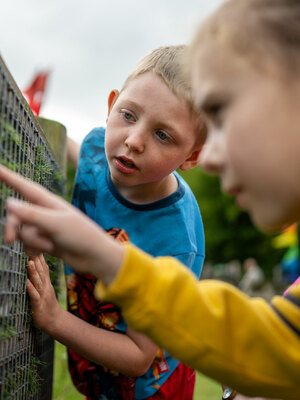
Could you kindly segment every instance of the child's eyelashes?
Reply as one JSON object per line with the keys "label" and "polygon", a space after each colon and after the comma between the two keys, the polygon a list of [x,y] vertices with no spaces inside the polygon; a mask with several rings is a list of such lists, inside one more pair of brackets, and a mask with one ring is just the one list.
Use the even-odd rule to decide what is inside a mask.
{"label": "child's eyelashes", "polygon": [[224,115],[224,112],[226,108],[226,104],[224,101],[220,101],[216,100],[216,101],[211,100],[206,102],[206,104],[203,104],[202,110],[203,110],[204,117],[207,121],[209,123],[218,126],[220,126],[222,123]]}
{"label": "child's eyelashes", "polygon": [[219,120],[224,110],[224,108],[223,104],[219,103],[215,104],[213,104],[207,107],[206,106],[205,112],[206,116],[210,119],[214,121],[215,121]]}
{"label": "child's eyelashes", "polygon": [[158,139],[163,142],[167,142],[171,143],[172,141],[172,140],[171,136],[166,133],[165,131],[161,130],[157,130],[155,133]]}
{"label": "child's eyelashes", "polygon": [[136,120],[135,116],[130,112],[126,110],[122,110],[120,111],[123,117],[126,121],[133,122]]}

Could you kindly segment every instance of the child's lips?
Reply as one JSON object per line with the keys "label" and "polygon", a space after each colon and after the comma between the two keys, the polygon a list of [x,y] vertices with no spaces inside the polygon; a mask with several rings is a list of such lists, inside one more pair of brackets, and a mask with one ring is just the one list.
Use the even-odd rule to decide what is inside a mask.
{"label": "child's lips", "polygon": [[115,162],[116,168],[121,172],[126,174],[130,174],[136,171],[137,169],[137,168],[134,162],[130,159],[126,157],[123,156],[115,158]]}
{"label": "child's lips", "polygon": [[243,209],[246,209],[245,195],[244,190],[241,186],[234,186],[236,187],[231,187],[226,189],[225,191],[229,194],[233,196],[234,196],[237,206]]}
{"label": "child's lips", "polygon": [[241,188],[237,186],[236,187],[224,188],[224,191],[229,194],[233,196],[234,196],[238,195],[241,191]]}
{"label": "child's lips", "polygon": [[124,156],[118,157],[118,159],[125,165],[129,167],[136,168],[135,163],[133,162],[134,161]]}

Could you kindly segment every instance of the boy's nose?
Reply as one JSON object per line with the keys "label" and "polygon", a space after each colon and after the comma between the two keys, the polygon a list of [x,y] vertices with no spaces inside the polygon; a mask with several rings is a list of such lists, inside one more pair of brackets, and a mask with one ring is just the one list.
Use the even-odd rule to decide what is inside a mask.
{"label": "boy's nose", "polygon": [[127,137],[125,140],[125,145],[131,150],[135,152],[142,153],[144,150],[145,146],[145,142],[143,136],[144,135],[140,132],[136,132],[132,133],[132,131]]}

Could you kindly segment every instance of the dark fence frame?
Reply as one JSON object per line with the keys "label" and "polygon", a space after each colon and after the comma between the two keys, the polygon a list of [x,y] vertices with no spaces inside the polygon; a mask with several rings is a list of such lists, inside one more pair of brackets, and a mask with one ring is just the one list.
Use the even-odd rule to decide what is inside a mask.
{"label": "dark fence frame", "polygon": [[[22,243],[18,242],[8,246],[4,243],[2,234],[5,217],[5,202],[8,196],[19,197],[14,191],[0,182],[0,400],[41,400],[51,400],[52,394],[54,341],[46,334],[34,328],[32,321],[29,300],[26,291],[26,284],[27,274],[26,267],[28,259],[23,250]],[[0,163],[41,184],[57,194],[62,194],[64,186],[64,174],[55,156],[52,151],[40,124],[33,114],[30,108],[0,56]],[[47,257],[51,268],[52,282],[57,286],[60,261]]]}

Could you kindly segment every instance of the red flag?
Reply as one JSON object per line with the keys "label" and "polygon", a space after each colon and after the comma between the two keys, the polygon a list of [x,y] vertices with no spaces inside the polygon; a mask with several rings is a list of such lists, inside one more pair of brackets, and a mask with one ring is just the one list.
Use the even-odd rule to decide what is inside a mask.
{"label": "red flag", "polygon": [[47,81],[49,75],[49,71],[44,71],[46,72],[41,72],[36,75],[33,80],[29,87],[23,91],[23,93],[26,97],[29,104],[34,114],[38,116],[41,108],[44,95]]}

